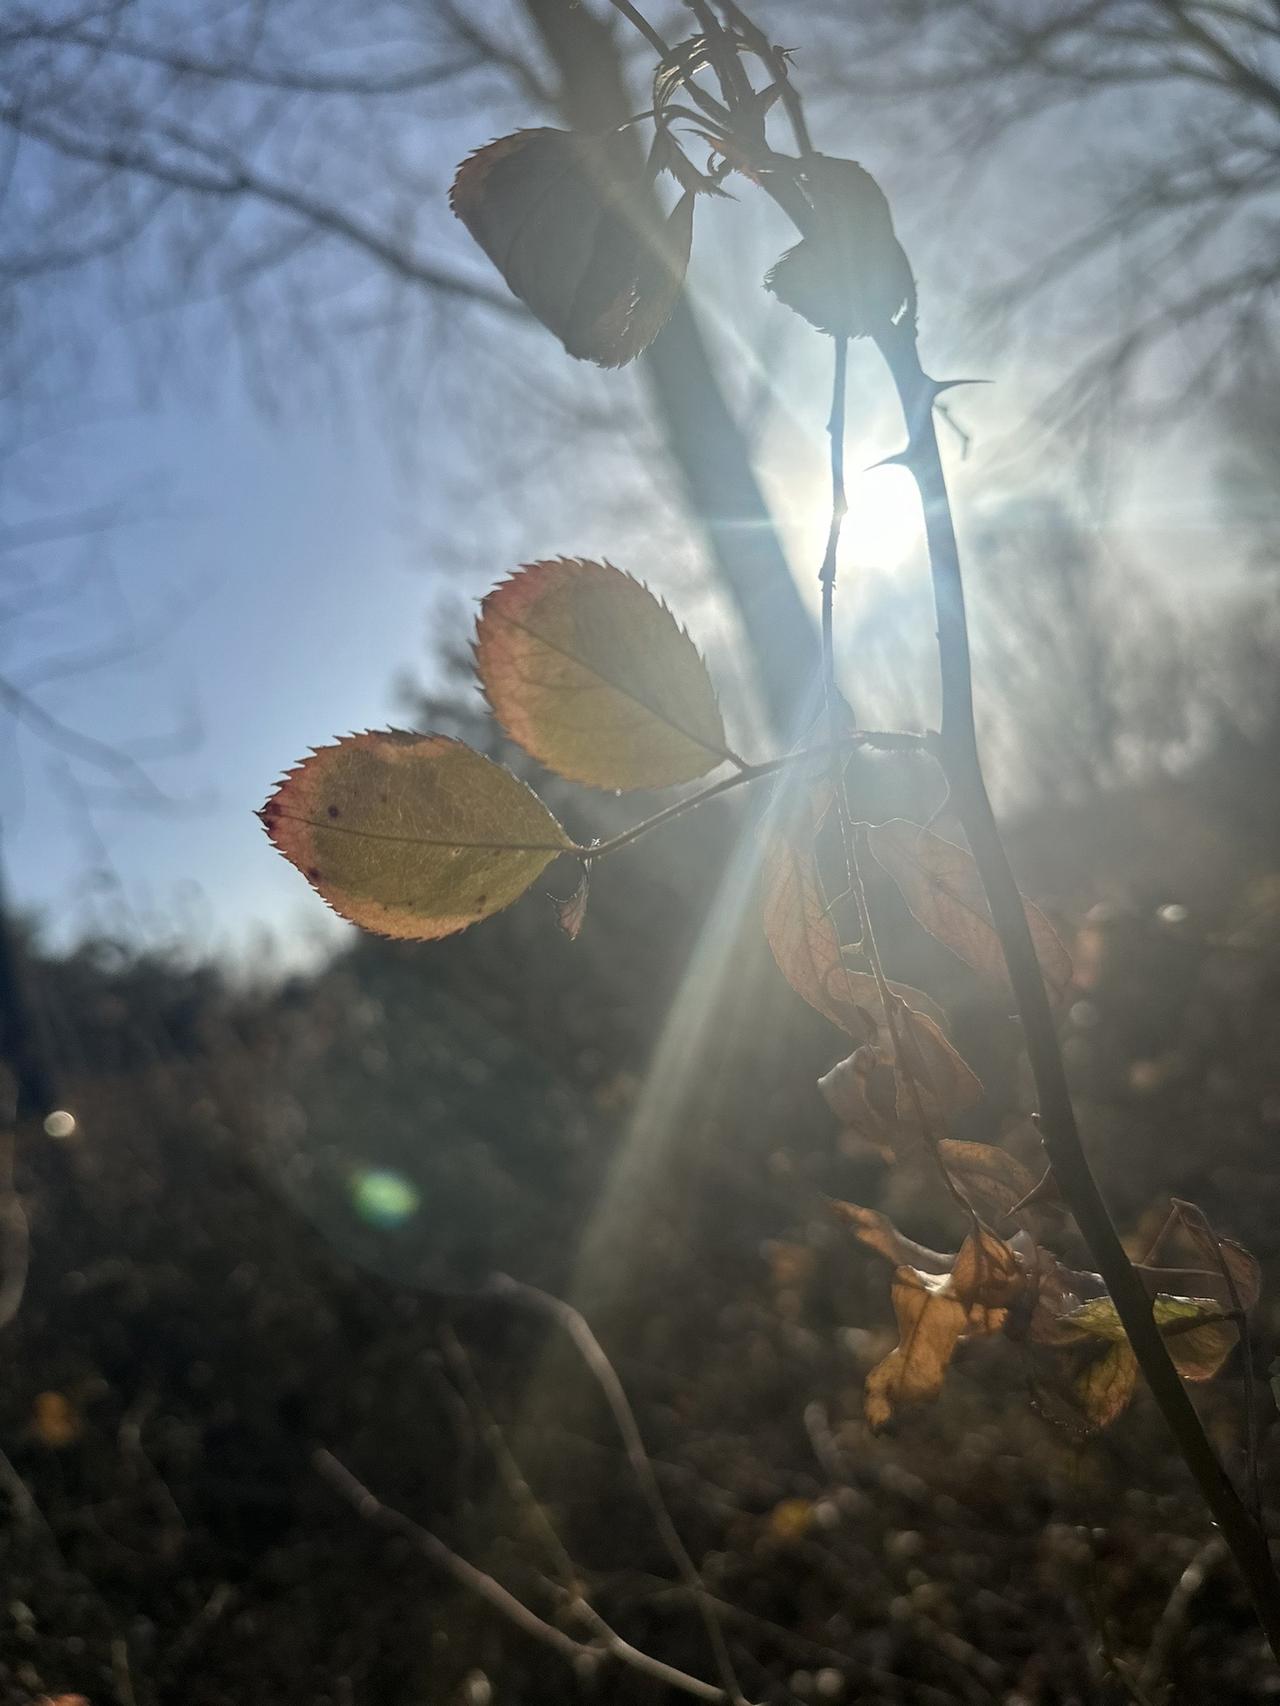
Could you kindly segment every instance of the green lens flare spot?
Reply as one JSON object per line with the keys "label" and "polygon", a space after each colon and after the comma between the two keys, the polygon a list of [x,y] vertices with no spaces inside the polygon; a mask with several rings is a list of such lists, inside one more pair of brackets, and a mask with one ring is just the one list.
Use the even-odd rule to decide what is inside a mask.
{"label": "green lens flare spot", "polygon": [[367,1223],[383,1229],[399,1227],[416,1213],[421,1203],[420,1191],[405,1176],[391,1169],[361,1169],[351,1175],[351,1188],[353,1204],[359,1217]]}

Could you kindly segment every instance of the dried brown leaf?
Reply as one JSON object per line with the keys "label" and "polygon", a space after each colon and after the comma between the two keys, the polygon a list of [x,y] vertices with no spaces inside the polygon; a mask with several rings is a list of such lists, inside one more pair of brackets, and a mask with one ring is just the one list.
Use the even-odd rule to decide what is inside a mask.
{"label": "dried brown leaf", "polygon": [[1261,1270],[1257,1259],[1241,1244],[1216,1232],[1201,1209],[1196,1204],[1174,1198],[1174,1205],[1186,1238],[1209,1272],[1221,1275],[1226,1293],[1223,1301],[1247,1311],[1256,1306],[1261,1290]]}
{"label": "dried brown leaf", "polygon": [[1008,1152],[989,1144],[943,1139],[938,1144],[939,1156],[951,1177],[975,1211],[983,1218],[994,1223],[1004,1219],[1012,1209],[1034,1190],[1036,1182],[1028,1170]]}
{"label": "dried brown leaf", "polygon": [[476,151],[459,167],[450,194],[450,205],[503,276],[510,288],[574,355],[610,368],[630,362],[653,340],[671,314],[687,269],[691,242],[694,194],[686,191],[669,216],[661,216],[628,132],[580,133],[538,127],[520,131]]}
{"label": "dried brown leaf", "polygon": [[897,1090],[897,1113],[900,1122],[908,1125],[918,1123],[917,1096],[926,1121],[930,1126],[976,1106],[984,1094],[981,1082],[930,1017],[903,1007],[898,1009],[896,1020],[898,1051],[894,1057]]}
{"label": "dried brown leaf", "polygon": [[908,315],[914,323],[916,290],[910,266],[895,233],[888,202],[873,177],[854,161],[813,154],[804,165],[804,184],[812,209],[813,229],[803,240],[785,253],[765,277],[766,288],[820,331],[845,338],[884,333]]}
{"label": "dried brown leaf", "polygon": [[[875,858],[897,884],[913,916],[931,934],[982,975],[1006,989],[1009,985],[1003,954],[975,862],[967,851],[904,819],[893,819],[868,831],[868,840]],[[1073,978],[1071,957],[1046,916],[1028,900],[1024,902],[1026,916],[1049,994],[1056,1003],[1062,999]]]}
{"label": "dried brown leaf", "polygon": [[856,1238],[867,1247],[897,1266],[908,1266],[930,1274],[948,1273],[956,1259],[954,1255],[931,1250],[904,1236],[888,1218],[878,1211],[849,1202],[833,1201],[831,1206],[838,1218],[851,1227]]}
{"label": "dried brown leaf", "polygon": [[865,1414],[874,1431],[884,1427],[902,1404],[930,1402],[938,1397],[957,1343],[963,1338],[989,1335],[1002,1329],[1009,1307],[1018,1300],[1026,1280],[1015,1251],[984,1228],[966,1238],[949,1273],[928,1273],[911,1266],[899,1266],[893,1275],[892,1298],[899,1329],[899,1345],[866,1377]]}
{"label": "dried brown leaf", "polygon": [[880,1002],[873,980],[850,971],[844,961],[838,931],[823,887],[816,849],[818,831],[828,798],[823,789],[803,783],[787,790],[766,821],[762,874],[763,919],[766,936],[778,967],[796,992],[839,1029],[860,1042],[870,1042],[878,1035],[875,1014]]}

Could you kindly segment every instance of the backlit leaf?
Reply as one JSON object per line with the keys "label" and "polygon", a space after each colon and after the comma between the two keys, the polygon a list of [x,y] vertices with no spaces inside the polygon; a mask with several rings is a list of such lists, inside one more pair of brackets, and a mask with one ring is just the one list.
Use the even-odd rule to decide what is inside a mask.
{"label": "backlit leaf", "polygon": [[904,1236],[888,1217],[878,1211],[848,1202],[832,1201],[832,1209],[843,1222],[851,1227],[858,1241],[897,1266],[907,1266],[932,1274],[949,1273],[956,1256],[931,1250]]}
{"label": "backlit leaf", "polygon": [[631,361],[652,341],[671,314],[687,269],[692,233],[694,194],[686,192],[668,216],[660,214],[632,137],[626,132],[578,133],[540,127],[519,131],[476,151],[457,170],[449,203],[522,302],[560,339],[570,354],[610,368]]}
{"label": "backlit leaf", "polygon": [[528,564],[485,597],[477,627],[476,665],[488,701],[511,738],[545,765],[572,780],[610,789],[656,788],[694,780],[729,757],[715,692],[697,650],[667,608],[640,583],[606,562],[564,558]]}
{"label": "backlit leaf", "polygon": [[897,1136],[896,1091],[892,1066],[886,1063],[873,1045],[861,1045],[817,1081],[819,1090],[842,1125],[876,1147],[886,1159],[895,1159],[894,1143]]}
{"label": "backlit leaf", "polygon": [[835,1026],[861,1042],[875,1039],[879,995],[873,980],[850,971],[844,961],[839,935],[821,880],[815,844],[826,796],[818,789],[801,784],[786,790],[766,821],[762,876],[764,930],[776,963],[794,990]]}
{"label": "backlit leaf", "polygon": [[[1235,1326],[1224,1318],[1221,1306],[1215,1299],[1160,1294],[1153,1299],[1153,1315],[1165,1339],[1171,1359],[1185,1379],[1204,1381],[1215,1376],[1236,1342]],[[1114,1303],[1108,1295],[1089,1300],[1062,1320],[1062,1327],[1096,1338],[1128,1343]]]}
{"label": "backlit leaf", "polygon": [[1091,1427],[1101,1429],[1111,1424],[1128,1405],[1136,1387],[1139,1365],[1127,1341],[1113,1343],[1085,1359],[1072,1378],[1070,1388],[1071,1399],[1079,1408]]}
{"label": "backlit leaf", "polygon": [[1019,1262],[1010,1247],[984,1229],[966,1238],[949,1273],[930,1273],[905,1265],[894,1270],[892,1298],[899,1329],[899,1345],[866,1377],[865,1414],[874,1431],[886,1426],[901,1404],[930,1402],[938,1397],[958,1341],[1001,1331],[1009,1306],[1018,1299],[1025,1282]]}
{"label": "backlit leaf", "polygon": [[[904,819],[895,819],[870,829],[868,839],[875,858],[897,884],[913,916],[928,931],[978,972],[1007,988],[1008,980],[1002,951],[975,862],[967,851]],[[1060,1002],[1074,974],[1070,956],[1047,917],[1029,901],[1024,902],[1026,915],[1049,995]]]}
{"label": "backlit leaf", "polygon": [[997,1223],[1034,1190],[1036,1181],[1030,1172],[1009,1152],[989,1144],[943,1139],[938,1145],[939,1156],[951,1177],[975,1211],[989,1222]]}
{"label": "backlit leaf", "polygon": [[[1059,1320],[1054,1338],[1060,1344],[1073,1338],[1103,1341],[1107,1349],[1084,1353],[1070,1381],[1071,1395],[1093,1427],[1105,1427],[1125,1408],[1136,1386],[1138,1365],[1112,1299],[1104,1294],[1082,1303]],[[1236,1342],[1236,1332],[1215,1300],[1162,1294],[1153,1299],[1153,1312],[1176,1368],[1185,1379],[1202,1382],[1215,1376]]]}
{"label": "backlit leaf", "polygon": [[930,1128],[951,1116],[972,1109],[982,1099],[983,1085],[930,1017],[901,1007],[896,1014],[897,1050],[894,1059],[897,1088],[897,1112],[901,1123],[918,1122],[921,1112]]}
{"label": "backlit leaf", "polygon": [[1261,1270],[1257,1260],[1241,1243],[1216,1233],[1201,1209],[1192,1203],[1175,1198],[1174,1205],[1185,1236],[1207,1270],[1221,1277],[1225,1294],[1223,1301],[1246,1311],[1257,1303],[1261,1289]]}
{"label": "backlit leaf", "polygon": [[535,794],[507,770],[452,737],[387,730],[353,735],[318,750],[288,774],[259,814],[272,841],[341,916],[369,930],[402,939],[427,940],[451,934],[511,904],[572,841]]}
{"label": "backlit leaf", "polygon": [[590,867],[584,865],[577,884],[572,893],[565,899],[553,898],[556,919],[560,928],[570,941],[576,941],[585,920],[590,892]]}
{"label": "backlit leaf", "polygon": [[813,231],[783,255],[766,276],[766,288],[820,331],[846,337],[882,334],[905,319],[914,326],[916,290],[909,262],[896,236],[888,203],[875,179],[854,161],[814,154],[806,163],[802,181],[813,211]]}

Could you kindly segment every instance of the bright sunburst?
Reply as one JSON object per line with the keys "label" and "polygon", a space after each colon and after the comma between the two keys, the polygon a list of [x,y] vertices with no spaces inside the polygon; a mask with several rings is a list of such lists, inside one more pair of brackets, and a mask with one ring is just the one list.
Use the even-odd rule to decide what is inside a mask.
{"label": "bright sunburst", "polygon": [[845,523],[844,548],[852,560],[885,571],[894,571],[905,565],[919,548],[923,524],[918,493],[908,470],[896,467],[880,467],[852,477],[848,482],[849,513]]}

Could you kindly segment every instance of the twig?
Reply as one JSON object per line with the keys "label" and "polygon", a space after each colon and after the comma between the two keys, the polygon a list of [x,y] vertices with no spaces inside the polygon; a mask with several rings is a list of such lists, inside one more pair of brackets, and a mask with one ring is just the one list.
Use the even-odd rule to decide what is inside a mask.
{"label": "twig", "polygon": [[1261,1528],[1263,1520],[1258,1458],[1259,1433],[1254,1375],[1253,1343],[1248,1313],[1222,1248],[1222,1241],[1198,1206],[1175,1198],[1173,1211],[1184,1225],[1190,1225],[1193,1217],[1199,1229],[1213,1244],[1221,1277],[1224,1282],[1240,1336],[1243,1369],[1246,1436],[1246,1471],[1254,1519]]}
{"label": "twig", "polygon": [[130,1666],[127,1640],[123,1637],[115,1637],[110,1644],[113,1677],[119,1706],[138,1706],[137,1695],[133,1685]]}
{"label": "twig", "polygon": [[15,1186],[14,1171],[16,1140],[13,1130],[8,1130],[0,1138],[0,1258],[3,1270],[0,1280],[0,1331],[17,1316],[24,1294],[30,1255],[30,1237],[28,1220]]}
{"label": "twig", "polygon": [[412,1540],[428,1559],[461,1586],[482,1599],[522,1631],[550,1647],[572,1663],[590,1655],[590,1649],[537,1615],[491,1576],[468,1562],[432,1533],[401,1512],[383,1504],[345,1465],[326,1449],[318,1448],[312,1455],[313,1466],[366,1521]]}
{"label": "twig", "polygon": [[662,1494],[626,1393],[616,1372],[583,1314],[570,1304],[539,1289],[503,1275],[495,1275],[488,1288],[497,1295],[528,1306],[555,1321],[564,1329],[602,1392],[612,1414],[636,1480],[648,1506],[655,1525],[683,1581],[695,1597],[723,1684],[723,1694],[736,1706],[746,1705],[720,1624],[700,1574],[677,1531]]}
{"label": "twig", "polygon": [[578,1572],[545,1508],[534,1494],[527,1478],[509,1446],[504,1432],[487,1404],[469,1357],[450,1325],[446,1324],[440,1328],[439,1338],[446,1357],[462,1390],[462,1396],[497,1466],[509,1496],[540,1534],[560,1576],[562,1588],[576,1600],[582,1598]]}
{"label": "twig", "polygon": [[403,1513],[382,1503],[351,1471],[326,1449],[320,1448],[313,1453],[313,1466],[365,1520],[412,1540],[429,1559],[462,1586],[475,1593],[527,1635],[546,1644],[574,1665],[593,1665],[608,1656],[660,1682],[702,1701],[717,1703],[741,1701],[723,1689],[684,1672],[636,1648],[616,1632],[581,1598],[575,1605],[597,1632],[597,1642],[582,1642],[542,1619],[492,1577],[457,1554],[434,1534]]}
{"label": "twig", "polygon": [[1146,1692],[1156,1688],[1184,1625],[1192,1603],[1209,1574],[1228,1553],[1227,1545],[1220,1536],[1214,1535],[1200,1548],[1181,1573],[1158,1621],[1139,1675],[1139,1684]]}

